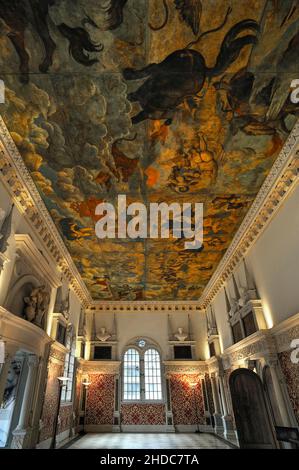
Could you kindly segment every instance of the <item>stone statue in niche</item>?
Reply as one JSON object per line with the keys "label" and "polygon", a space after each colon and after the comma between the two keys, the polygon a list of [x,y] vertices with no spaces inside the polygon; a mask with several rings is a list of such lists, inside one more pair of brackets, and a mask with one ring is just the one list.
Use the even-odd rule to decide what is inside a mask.
{"label": "stone statue in niche", "polygon": [[97,339],[101,341],[102,342],[104,342],[108,340],[111,336],[108,332],[107,332],[105,327],[101,327],[99,333],[97,333]]}
{"label": "stone statue in niche", "polygon": [[239,288],[240,293],[239,306],[242,307],[250,300],[250,297],[248,292],[246,288],[242,287]]}
{"label": "stone statue in niche", "polygon": [[[9,211],[6,215],[2,208],[0,211],[0,255],[4,255],[8,247],[8,240],[12,232],[12,227],[13,211],[14,205],[13,203]],[[1,263],[0,267],[0,271],[3,266],[3,263]],[[1,262],[1,258],[0,256],[0,260]]]}
{"label": "stone statue in niche", "polygon": [[70,308],[69,293],[69,291],[67,297],[67,298],[62,301],[61,304],[61,310],[60,310],[66,320],[69,320],[70,313],[69,312]]}
{"label": "stone statue in niche", "polygon": [[236,314],[240,307],[239,306],[238,300],[234,298],[233,297],[230,301],[231,305],[231,308],[229,312],[229,316],[230,318],[234,317],[235,313]]}
{"label": "stone statue in niche", "polygon": [[177,340],[180,341],[185,341],[188,336],[188,334],[184,332],[183,328],[181,327],[179,327],[178,330],[178,332],[174,335]]}
{"label": "stone statue in niche", "polygon": [[56,298],[56,300],[54,308],[54,312],[57,313],[61,313],[67,321],[69,320],[70,312],[70,291],[68,290],[67,298],[63,299],[62,287],[60,286],[57,291]]}
{"label": "stone statue in niche", "polygon": [[44,285],[37,287],[33,288],[29,296],[24,298],[24,303],[25,301],[26,306],[24,310],[24,315],[25,319],[38,326],[42,328],[44,323],[44,318],[47,312],[49,305],[50,298],[49,293],[45,290],[45,286]]}
{"label": "stone statue in niche", "polygon": [[0,207],[0,226],[1,226],[6,214],[4,210]]}
{"label": "stone statue in niche", "polygon": [[240,287],[240,290],[239,288],[240,293],[239,306],[242,307],[246,305],[250,300],[257,299],[257,293],[256,289],[252,288],[253,289],[249,289],[245,287]]}

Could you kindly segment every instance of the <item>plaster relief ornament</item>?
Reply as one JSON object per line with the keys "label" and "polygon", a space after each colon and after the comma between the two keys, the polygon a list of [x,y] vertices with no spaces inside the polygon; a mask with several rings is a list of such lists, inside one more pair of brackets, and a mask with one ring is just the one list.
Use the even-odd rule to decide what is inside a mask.
{"label": "plaster relief ornament", "polygon": [[30,296],[24,298],[24,302],[28,305],[25,308],[24,313],[25,319],[38,326],[42,328],[43,326],[45,314],[46,314],[48,309],[50,298],[49,293],[45,289],[44,285],[32,289]]}
{"label": "plaster relief ornament", "polygon": [[107,332],[105,327],[101,327],[100,329],[100,333],[97,334],[97,339],[101,341],[102,342],[104,342],[108,340],[108,339],[112,336]]}
{"label": "plaster relief ornament", "polygon": [[179,341],[185,341],[188,335],[184,332],[183,328],[179,327],[178,330],[178,332],[174,335],[178,340]]}

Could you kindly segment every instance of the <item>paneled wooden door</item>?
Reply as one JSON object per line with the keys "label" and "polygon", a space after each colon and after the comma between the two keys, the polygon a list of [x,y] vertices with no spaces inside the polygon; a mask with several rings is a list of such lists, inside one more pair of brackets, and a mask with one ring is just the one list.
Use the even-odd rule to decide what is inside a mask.
{"label": "paneled wooden door", "polygon": [[231,375],[229,381],[233,407],[238,434],[240,447],[243,448],[267,448],[272,449],[278,447],[274,432],[275,434],[273,423],[267,405],[262,383],[258,375],[249,369],[241,368],[234,371]]}

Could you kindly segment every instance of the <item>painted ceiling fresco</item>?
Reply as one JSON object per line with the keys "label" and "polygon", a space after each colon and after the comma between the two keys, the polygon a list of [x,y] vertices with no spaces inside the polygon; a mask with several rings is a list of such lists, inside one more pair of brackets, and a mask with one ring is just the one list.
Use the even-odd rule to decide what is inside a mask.
{"label": "painted ceiling fresco", "polygon": [[[232,239],[297,119],[298,109],[290,100],[290,82],[298,77],[299,5],[296,0],[0,0],[0,76],[6,84],[6,103],[0,106],[0,112],[73,259],[94,300],[147,300],[198,299]],[[147,205],[151,202],[204,202],[204,245],[199,251],[184,250],[184,239],[98,240],[95,235],[95,206],[102,201],[116,202],[117,194],[126,194],[128,202],[139,201]]]}

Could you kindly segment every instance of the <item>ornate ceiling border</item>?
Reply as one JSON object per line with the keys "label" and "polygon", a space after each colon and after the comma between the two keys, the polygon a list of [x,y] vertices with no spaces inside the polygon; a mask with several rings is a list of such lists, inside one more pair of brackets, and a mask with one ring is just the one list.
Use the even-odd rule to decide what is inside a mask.
{"label": "ornate ceiling border", "polygon": [[258,193],[251,207],[245,217],[234,237],[230,245],[209,282],[205,288],[199,300],[199,305],[200,309],[205,309],[213,299],[222,287],[236,266],[245,255],[257,239],[265,229],[283,202],[289,195],[299,181],[299,120],[298,120],[288,138]]}
{"label": "ornate ceiling border", "polygon": [[91,304],[92,299],[57,229],[49,213],[21,156],[1,116],[0,117],[0,176],[12,197],[13,200],[20,212],[26,215],[29,222],[45,248],[55,262],[78,296],[85,305]]}
{"label": "ornate ceiling border", "polygon": [[26,214],[30,223],[44,246],[57,264],[59,268],[85,306],[94,311],[164,311],[193,311],[205,309],[224,284],[233,270],[262,232],[285,199],[298,182],[299,158],[299,119],[289,136],[280,154],[276,160],[253,203],[216,270],[198,301],[93,301],[52,219],[18,150],[11,137],[2,117],[0,115],[0,176],[21,213]]}
{"label": "ornate ceiling border", "polygon": [[198,301],[105,301],[101,302],[97,301],[92,303],[90,307],[90,311],[96,312],[101,311],[118,313],[135,312],[159,312],[163,311],[174,312],[180,311],[181,312],[197,311],[201,309],[199,306]]}

